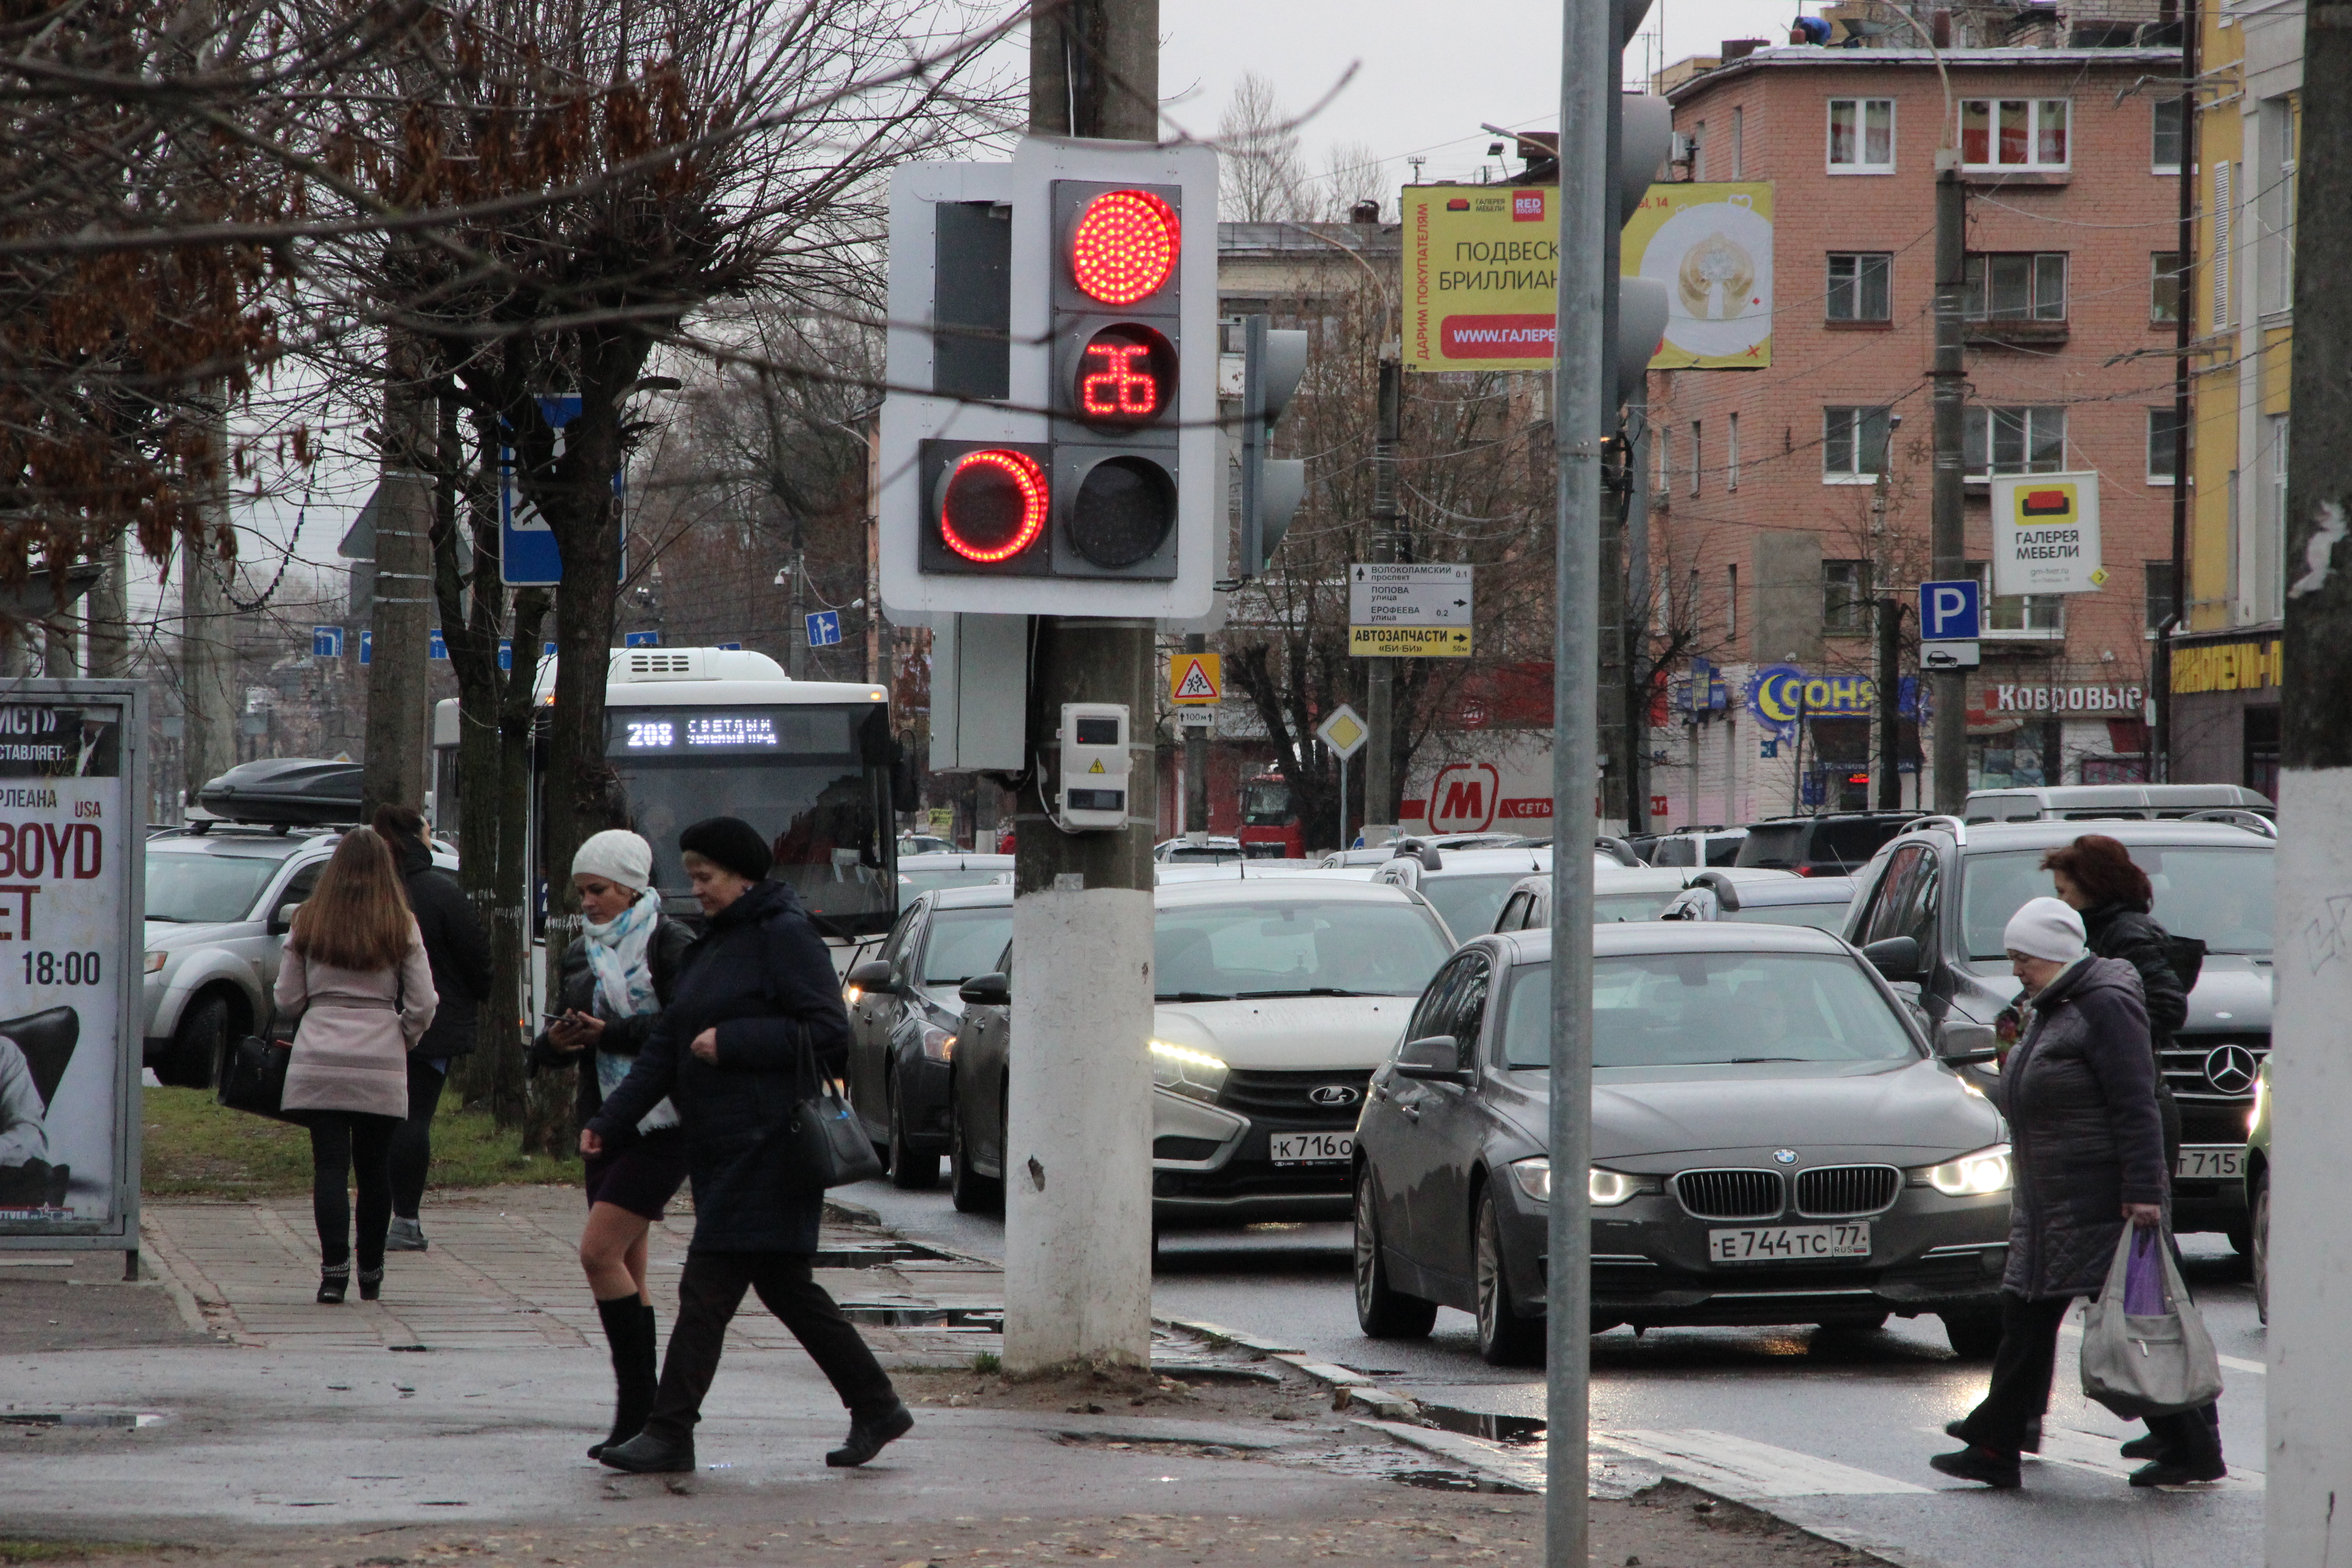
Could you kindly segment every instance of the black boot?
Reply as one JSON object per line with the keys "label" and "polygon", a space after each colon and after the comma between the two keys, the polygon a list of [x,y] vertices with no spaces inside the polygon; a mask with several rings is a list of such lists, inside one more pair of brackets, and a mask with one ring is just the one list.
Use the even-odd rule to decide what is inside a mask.
{"label": "black boot", "polygon": [[854,1419],[847,1440],[843,1447],[826,1454],[828,1467],[844,1468],[861,1466],[875,1457],[888,1443],[906,1434],[914,1425],[911,1415],[902,1402],[895,1402],[889,1410],[869,1419]]}
{"label": "black boot", "polygon": [[604,1447],[597,1457],[605,1467],[634,1473],[663,1473],[691,1472],[695,1468],[695,1452],[691,1436],[670,1438],[651,1430],[642,1431],[626,1442]]}
{"label": "black boot", "polygon": [[331,1267],[322,1267],[320,1282],[316,1300],[319,1304],[341,1304],[344,1301],[351,1277],[350,1264],[346,1263]]}
{"label": "black boot", "polygon": [[601,1458],[605,1450],[628,1442],[641,1432],[651,1407],[657,1384],[656,1349],[656,1334],[653,1310],[639,1295],[597,1301],[597,1306],[608,1341],[616,1385],[616,1405],[613,1426],[606,1439],[587,1450],[589,1458]]}

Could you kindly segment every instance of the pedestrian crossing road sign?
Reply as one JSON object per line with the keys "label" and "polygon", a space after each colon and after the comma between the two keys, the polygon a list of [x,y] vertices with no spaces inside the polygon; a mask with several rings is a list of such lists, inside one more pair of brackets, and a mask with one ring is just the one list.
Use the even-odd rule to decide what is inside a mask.
{"label": "pedestrian crossing road sign", "polygon": [[1212,653],[1181,653],[1171,657],[1170,671],[1171,701],[1176,705],[1214,704],[1222,700],[1221,656]]}

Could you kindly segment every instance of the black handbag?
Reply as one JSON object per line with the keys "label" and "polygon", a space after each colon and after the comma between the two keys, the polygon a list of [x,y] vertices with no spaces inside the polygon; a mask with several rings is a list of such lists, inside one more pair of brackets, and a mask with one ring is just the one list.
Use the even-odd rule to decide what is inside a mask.
{"label": "black handbag", "polygon": [[817,1092],[796,1104],[779,1138],[779,1174],[788,1189],[815,1194],[835,1187],[879,1178],[886,1173],[873,1144],[831,1079],[819,1077]]}
{"label": "black handbag", "polygon": [[217,1102],[226,1108],[283,1121],[297,1120],[282,1108],[290,1058],[291,1044],[254,1034],[233,1041],[223,1059],[216,1092]]}

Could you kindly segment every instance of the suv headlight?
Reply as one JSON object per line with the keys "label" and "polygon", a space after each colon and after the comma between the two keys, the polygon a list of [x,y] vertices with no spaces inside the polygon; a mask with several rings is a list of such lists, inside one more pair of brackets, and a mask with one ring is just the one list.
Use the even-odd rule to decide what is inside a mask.
{"label": "suv headlight", "polygon": [[2008,1190],[2011,1184],[2011,1152],[2009,1143],[2001,1143],[1914,1173],[1914,1180],[1921,1180],[1948,1196],[1985,1195]]}
{"label": "suv headlight", "polygon": [[941,1063],[950,1063],[958,1036],[936,1026],[926,1026],[922,1032],[920,1047],[922,1056],[927,1060]]}
{"label": "suv headlight", "polygon": [[1226,1062],[1196,1049],[1154,1038],[1149,1042],[1155,1086],[1213,1104],[1231,1071]]}
{"label": "suv headlight", "polygon": [[144,973],[152,975],[160,973],[165,965],[168,958],[167,952],[147,952],[144,955]]}

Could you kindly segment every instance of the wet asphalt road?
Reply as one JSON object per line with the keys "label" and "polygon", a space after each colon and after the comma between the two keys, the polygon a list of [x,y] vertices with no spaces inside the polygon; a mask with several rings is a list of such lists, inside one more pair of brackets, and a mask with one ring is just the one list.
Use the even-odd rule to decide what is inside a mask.
{"label": "wet asphalt road", "polygon": [[[2021,1491],[1996,1495],[1928,1470],[1927,1456],[1953,1447],[1939,1428],[1981,1397],[1987,1366],[1953,1357],[1936,1318],[1894,1319],[1879,1332],[1756,1329],[1617,1330],[1594,1338],[1591,1409],[1596,1441],[1713,1489],[1755,1499],[1786,1518],[1872,1547],[1911,1568],[2252,1568],[2261,1562],[2263,1337],[2242,1267],[2218,1235],[2183,1237],[2190,1279],[2224,1361],[2223,1438],[2234,1478],[2223,1489],[2168,1493],[2129,1489],[2115,1444],[2142,1432],[2082,1398],[2074,1371],[2076,1340],[2063,1340],[2043,1460],[2029,1466]],[[1507,1415],[1541,1416],[1545,1391],[1539,1372],[1486,1367],[1477,1357],[1472,1319],[1446,1309],[1425,1342],[1374,1342],[1359,1333],[1352,1310],[1347,1224],[1314,1224],[1171,1232],[1164,1239],[1154,1290],[1155,1311],[1251,1331],[1367,1373],[1425,1403]],[[909,1194],[876,1182],[840,1192],[906,1234],[985,1257],[1002,1257],[1001,1223],[955,1213],[943,1191]]]}

